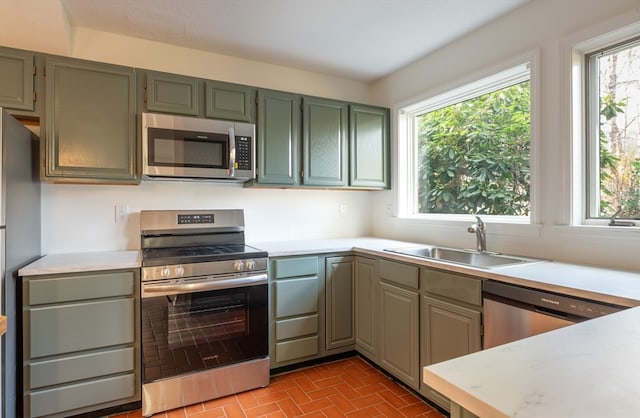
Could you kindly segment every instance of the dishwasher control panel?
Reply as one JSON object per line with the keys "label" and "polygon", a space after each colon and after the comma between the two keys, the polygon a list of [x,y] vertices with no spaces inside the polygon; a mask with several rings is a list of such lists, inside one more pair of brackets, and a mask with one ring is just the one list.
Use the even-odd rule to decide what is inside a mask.
{"label": "dishwasher control panel", "polygon": [[598,317],[621,311],[626,308],[599,302],[593,301],[520,286],[491,280],[487,280],[483,282],[483,293],[487,296],[494,295],[500,297],[502,302],[509,304],[516,304],[529,305],[529,309],[534,310],[556,312],[564,313],[573,316],[578,320],[583,319],[589,319]]}

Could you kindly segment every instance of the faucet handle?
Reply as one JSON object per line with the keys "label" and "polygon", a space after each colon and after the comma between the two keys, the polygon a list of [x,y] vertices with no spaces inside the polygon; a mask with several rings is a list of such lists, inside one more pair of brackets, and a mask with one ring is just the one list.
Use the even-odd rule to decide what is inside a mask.
{"label": "faucet handle", "polygon": [[482,229],[484,229],[485,225],[480,216],[476,215],[474,216],[476,217],[478,226]]}

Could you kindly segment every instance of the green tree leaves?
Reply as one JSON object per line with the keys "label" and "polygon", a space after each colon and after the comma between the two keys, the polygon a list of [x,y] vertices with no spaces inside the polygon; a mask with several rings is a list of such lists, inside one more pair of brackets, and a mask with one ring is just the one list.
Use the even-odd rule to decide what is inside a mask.
{"label": "green tree leaves", "polygon": [[418,197],[420,213],[485,214],[527,216],[530,209],[530,83],[527,81],[459,103],[423,114],[418,118],[419,140],[419,178]]}

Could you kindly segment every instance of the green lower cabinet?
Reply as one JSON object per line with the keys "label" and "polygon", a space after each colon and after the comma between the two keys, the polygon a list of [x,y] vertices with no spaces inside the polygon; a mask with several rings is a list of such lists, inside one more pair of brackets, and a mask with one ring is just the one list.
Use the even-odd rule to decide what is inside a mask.
{"label": "green lower cabinet", "polygon": [[419,361],[419,328],[418,324],[419,314],[419,297],[418,292],[402,288],[385,282],[380,282],[380,331],[381,335],[380,356],[380,365],[412,388],[418,390],[420,384]]}
{"label": "green lower cabinet", "polygon": [[271,259],[270,270],[271,307],[270,314],[271,329],[270,354],[271,368],[284,366],[315,358],[320,350],[320,276],[321,271],[318,256],[305,256],[303,257],[287,257]]}
{"label": "green lower cabinet", "polygon": [[356,257],[355,264],[354,288],[355,298],[355,341],[357,351],[365,356],[374,362],[378,362],[378,331],[377,327],[379,310],[378,295],[379,297],[379,282],[377,276],[375,259],[360,257]]}
{"label": "green lower cabinet", "polygon": [[326,339],[325,346],[326,350],[336,349],[342,347],[353,347],[355,340],[354,307],[354,281],[355,259],[352,255],[342,257],[327,257],[325,260],[325,290],[326,312],[325,331]]}
{"label": "green lower cabinet", "polygon": [[23,389],[22,416],[37,417],[44,416],[61,417],[91,412],[140,400],[139,276],[138,270],[119,270],[104,272],[34,276],[22,278],[22,335]]}
{"label": "green lower cabinet", "polygon": [[[436,363],[448,360],[481,350],[482,327],[481,320],[482,315],[481,298],[481,280],[471,277],[423,268],[419,271],[422,291],[420,304],[421,338],[420,368]],[[449,399],[421,382],[420,392],[425,396],[447,410],[451,407]]]}
{"label": "green lower cabinet", "polygon": [[479,418],[478,416],[461,407],[461,406],[452,402],[451,404],[450,413],[450,418]]}

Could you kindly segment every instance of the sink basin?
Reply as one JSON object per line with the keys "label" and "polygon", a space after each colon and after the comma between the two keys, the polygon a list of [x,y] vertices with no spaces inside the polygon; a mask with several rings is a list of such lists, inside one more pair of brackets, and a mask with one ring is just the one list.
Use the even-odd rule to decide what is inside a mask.
{"label": "sink basin", "polygon": [[386,249],[386,251],[412,256],[467,265],[475,267],[484,268],[498,267],[508,265],[536,262],[541,260],[520,257],[487,252],[480,252],[440,247],[426,246],[410,247]]}

